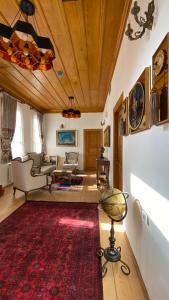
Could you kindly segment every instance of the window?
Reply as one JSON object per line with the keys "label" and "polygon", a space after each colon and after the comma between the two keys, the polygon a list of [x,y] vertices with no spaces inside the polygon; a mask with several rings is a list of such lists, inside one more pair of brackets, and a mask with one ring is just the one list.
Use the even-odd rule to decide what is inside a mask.
{"label": "window", "polygon": [[17,105],[16,122],[15,131],[13,139],[11,144],[12,152],[12,158],[20,157],[23,156],[24,152],[24,147],[23,130],[23,122],[21,108],[19,102]]}
{"label": "window", "polygon": [[37,153],[41,153],[42,149],[42,144],[41,135],[40,124],[36,111],[33,116],[33,151]]}

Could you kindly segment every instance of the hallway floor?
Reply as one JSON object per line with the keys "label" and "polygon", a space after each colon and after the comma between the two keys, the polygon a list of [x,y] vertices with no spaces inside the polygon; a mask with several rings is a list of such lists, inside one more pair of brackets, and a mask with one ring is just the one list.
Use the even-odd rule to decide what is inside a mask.
{"label": "hallway floor", "polygon": [[[106,275],[103,279],[103,288],[104,300],[147,300],[149,299],[139,272],[135,259],[133,255],[126,235],[124,226],[117,223],[115,227],[117,246],[121,246],[122,250],[122,259],[130,266],[131,272],[130,276],[126,276],[121,272],[120,263],[108,263],[107,266],[108,270]],[[73,186],[70,191],[54,191],[50,194],[47,190],[40,190],[30,193],[28,197],[29,200],[53,201],[64,202],[64,201],[71,202],[89,202],[98,203],[100,196],[96,186],[96,178],[94,174],[83,175],[83,182],[81,186]],[[24,195],[22,192],[16,191],[16,196],[14,199],[12,193],[13,191],[12,186],[6,187],[4,196],[0,198],[0,222],[8,216],[20,206],[24,203]],[[101,246],[104,248],[108,246],[108,240],[110,228],[110,220],[101,209],[99,209],[100,231]]]}

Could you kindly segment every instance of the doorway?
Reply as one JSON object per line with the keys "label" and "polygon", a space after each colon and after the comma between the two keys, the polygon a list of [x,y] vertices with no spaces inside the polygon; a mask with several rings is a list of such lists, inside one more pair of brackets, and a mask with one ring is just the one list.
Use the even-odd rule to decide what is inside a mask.
{"label": "doorway", "polygon": [[87,171],[96,171],[96,158],[98,158],[100,154],[100,147],[102,147],[103,143],[103,133],[102,129],[84,129],[84,170]]}
{"label": "doorway", "polygon": [[122,93],[113,110],[113,116],[114,116],[113,120],[114,124],[113,129],[114,127],[113,144],[113,186],[121,190],[122,192],[123,188],[123,136],[119,134],[120,130],[119,126],[120,122],[121,112],[122,103],[124,98]]}

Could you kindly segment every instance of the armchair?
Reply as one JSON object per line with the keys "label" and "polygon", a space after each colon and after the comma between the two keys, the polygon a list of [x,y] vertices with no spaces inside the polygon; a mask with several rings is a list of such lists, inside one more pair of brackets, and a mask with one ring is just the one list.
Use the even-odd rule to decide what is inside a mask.
{"label": "armchair", "polygon": [[78,161],[79,157],[79,153],[77,152],[66,152],[65,155],[65,161],[63,167],[63,169],[67,170],[66,169],[73,171],[71,172],[76,174],[78,169],[79,163]]}
{"label": "armchair", "polygon": [[[25,194],[25,199],[27,200],[28,191],[29,192],[38,189],[39,189],[48,185],[47,175],[41,175],[43,174],[33,176],[32,174],[31,176],[31,171],[33,164],[33,160],[31,159],[27,160],[23,162],[21,160],[15,159],[10,163],[12,164],[13,182],[13,195],[15,196],[16,189],[17,189],[24,192]],[[49,186],[49,192],[50,190],[50,184]]]}

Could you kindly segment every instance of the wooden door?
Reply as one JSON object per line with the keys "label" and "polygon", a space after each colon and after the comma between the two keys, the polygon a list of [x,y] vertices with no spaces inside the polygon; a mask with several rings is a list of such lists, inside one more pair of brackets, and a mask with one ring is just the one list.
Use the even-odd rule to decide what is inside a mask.
{"label": "wooden door", "polygon": [[113,135],[114,140],[113,147],[113,186],[118,189],[123,190],[123,135],[122,137],[119,133],[119,128],[120,120],[121,110],[123,99],[123,94],[122,94],[117,103],[115,107],[113,112],[114,116],[114,137]]}
{"label": "wooden door", "polygon": [[95,171],[96,169],[96,157],[97,159],[100,155],[100,148],[103,144],[103,140],[102,142],[103,136],[102,129],[85,129],[84,132],[84,169],[87,171]]}

